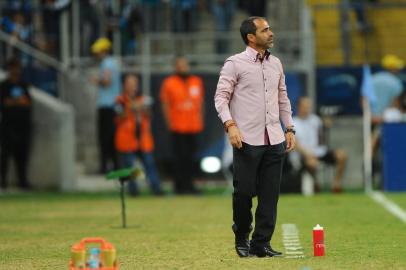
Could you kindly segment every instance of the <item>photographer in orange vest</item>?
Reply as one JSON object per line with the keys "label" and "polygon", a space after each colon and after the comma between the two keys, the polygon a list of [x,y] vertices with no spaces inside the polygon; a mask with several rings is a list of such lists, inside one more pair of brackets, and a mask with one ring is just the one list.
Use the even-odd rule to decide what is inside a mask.
{"label": "photographer in orange vest", "polygon": [[[132,167],[137,158],[141,160],[146,172],[152,192],[156,195],[163,195],[160,185],[160,180],[157,171],[153,155],[154,146],[154,142],[150,127],[151,121],[151,114],[150,112],[151,100],[138,94],[139,84],[139,80],[137,76],[130,74],[125,76],[124,80],[123,93],[117,97],[116,106],[116,110],[118,114],[116,125],[115,144],[119,157],[120,166],[124,168]],[[131,180],[128,186],[130,195],[137,196],[139,192],[136,181]]]}

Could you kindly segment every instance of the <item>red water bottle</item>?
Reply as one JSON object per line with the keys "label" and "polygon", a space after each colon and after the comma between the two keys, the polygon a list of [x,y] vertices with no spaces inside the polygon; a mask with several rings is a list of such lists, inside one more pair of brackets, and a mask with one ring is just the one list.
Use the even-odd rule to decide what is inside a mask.
{"label": "red water bottle", "polygon": [[313,229],[313,240],[314,252],[314,256],[324,256],[325,254],[324,235],[324,229],[318,223]]}

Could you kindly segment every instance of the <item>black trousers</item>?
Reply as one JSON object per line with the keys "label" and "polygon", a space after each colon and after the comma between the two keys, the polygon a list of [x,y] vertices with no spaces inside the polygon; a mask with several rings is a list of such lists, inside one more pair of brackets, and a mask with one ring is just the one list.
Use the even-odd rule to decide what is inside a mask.
{"label": "black trousers", "polygon": [[195,188],[193,183],[193,179],[195,172],[195,154],[197,150],[197,134],[184,134],[172,132],[172,136],[173,142],[174,164],[174,175],[175,193],[189,193],[195,191]]}
{"label": "black trousers", "polygon": [[243,235],[249,232],[253,218],[251,211],[252,205],[252,197],[258,196],[258,205],[255,214],[255,228],[252,236],[251,245],[256,246],[263,246],[268,245],[272,237],[275,228],[277,213],[277,206],[279,195],[283,163],[285,155],[285,148],[283,143],[275,145],[254,146],[243,143],[242,149],[233,149],[234,160],[233,163],[234,169],[233,186],[234,184],[233,203],[233,219],[237,229],[235,233]]}
{"label": "black trousers", "polygon": [[[114,124],[116,114],[113,108],[98,108],[98,138],[100,157],[100,172],[104,173],[111,169],[118,169],[118,161],[115,146],[114,140],[115,136],[115,122]],[[109,166],[109,162],[114,167]]]}
{"label": "black trousers", "polygon": [[18,186],[21,188],[26,188],[30,186],[27,179],[27,171],[29,156],[31,138],[30,133],[28,131],[16,137],[15,134],[6,134],[8,133],[2,134],[1,142],[0,159],[0,184],[3,189],[8,188],[7,178],[9,163],[9,161],[13,158],[15,162],[15,166],[17,174],[18,180]]}

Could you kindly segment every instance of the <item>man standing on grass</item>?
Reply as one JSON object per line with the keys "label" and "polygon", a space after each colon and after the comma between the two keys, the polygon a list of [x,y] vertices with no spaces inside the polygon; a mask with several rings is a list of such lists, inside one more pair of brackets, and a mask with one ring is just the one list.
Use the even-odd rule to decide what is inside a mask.
{"label": "man standing on grass", "polygon": [[97,77],[91,78],[91,83],[98,87],[97,108],[98,106],[97,117],[97,124],[98,140],[100,155],[100,165],[99,172],[103,174],[112,169],[118,169],[118,164],[117,155],[114,144],[115,129],[115,125],[114,121],[116,116],[114,107],[117,96],[120,94],[121,88],[121,76],[119,64],[117,62],[109,53],[112,47],[111,42],[106,38],[103,37],[96,40],[92,45],[91,50],[95,57],[99,62],[99,73]]}
{"label": "man standing on grass", "polygon": [[[215,96],[215,105],[233,148],[234,184],[233,201],[233,217],[234,223],[232,227],[235,235],[235,246],[238,256],[243,257],[254,255],[259,257],[283,255],[271,248],[270,243],[276,225],[277,207],[283,162],[285,152],[293,150],[295,146],[295,140],[290,102],[287,93],[282,65],[279,59],[271,55],[267,50],[273,46],[273,34],[265,18],[259,17],[250,17],[242,22],[240,29],[242,38],[247,46],[245,51],[230,57],[226,60],[221,72]],[[250,242],[249,235],[252,229],[251,223],[253,219],[251,211],[253,196],[258,196],[258,205],[255,215],[255,229]],[[284,133],[280,122],[280,118],[286,128]]]}
{"label": "man standing on grass", "polygon": [[28,85],[22,78],[23,69],[19,58],[14,57],[7,61],[6,67],[8,71],[8,78],[4,81],[0,83],[0,191],[8,189],[7,177],[10,160],[14,158],[18,181],[18,186],[24,190],[30,190],[31,186],[27,178],[27,171],[28,167],[31,142],[32,128],[32,98],[29,91]]}
{"label": "man standing on grass", "polygon": [[200,192],[195,186],[192,179],[195,175],[195,157],[197,149],[197,139],[199,134],[203,131],[204,125],[204,89],[202,80],[199,76],[190,74],[189,62],[184,56],[177,56],[174,63],[175,74],[171,75],[164,80],[161,87],[160,98],[165,121],[167,126],[171,133],[174,157],[174,185],[176,194],[199,194]]}

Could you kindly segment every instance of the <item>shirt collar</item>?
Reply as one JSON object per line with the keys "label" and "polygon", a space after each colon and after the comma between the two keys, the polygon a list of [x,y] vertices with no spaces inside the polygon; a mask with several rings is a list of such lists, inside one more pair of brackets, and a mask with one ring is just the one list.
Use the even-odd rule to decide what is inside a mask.
{"label": "shirt collar", "polygon": [[[260,55],[256,50],[249,46],[246,47],[246,52],[249,58],[254,62],[257,62],[255,61],[259,60]],[[264,57],[267,61],[270,55],[270,52],[267,50],[266,49],[264,56]]]}

